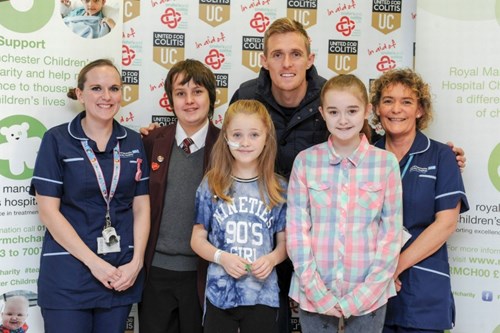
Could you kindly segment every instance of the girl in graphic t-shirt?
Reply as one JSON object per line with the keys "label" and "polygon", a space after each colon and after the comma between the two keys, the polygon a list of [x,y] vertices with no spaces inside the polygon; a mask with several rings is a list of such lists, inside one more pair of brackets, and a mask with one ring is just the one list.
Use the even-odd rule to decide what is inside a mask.
{"label": "girl in graphic t-shirt", "polygon": [[277,278],[275,266],[286,258],[285,239],[285,224],[286,206],[285,202],[286,182],[274,173],[274,164],[276,152],[276,141],[273,123],[265,107],[259,101],[241,100],[232,104],[226,113],[221,132],[212,152],[211,168],[197,190],[196,201],[197,214],[191,241],[192,249],[206,260],[211,261],[208,269],[204,326],[204,333],[221,332],[247,333],[262,332],[278,332],[277,318],[279,303]]}

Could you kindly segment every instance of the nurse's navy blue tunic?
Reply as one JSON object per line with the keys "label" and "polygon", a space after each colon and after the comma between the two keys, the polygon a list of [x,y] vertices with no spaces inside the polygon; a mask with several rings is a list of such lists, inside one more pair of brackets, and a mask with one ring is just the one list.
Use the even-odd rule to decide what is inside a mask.
{"label": "nurse's navy blue tunic", "polygon": [[[113,171],[113,149],[119,142],[120,166],[120,176],[116,191],[110,203],[110,215],[112,224],[120,238],[121,252],[98,255],[115,267],[131,262],[134,250],[133,227],[134,222],[132,204],[135,196],[148,194],[149,169],[142,141],[138,133],[124,127],[114,120],[112,135],[104,152],[99,152],[95,143],[85,135],[81,125],[81,119],[86,116],[84,111],[69,123],[57,126],[45,132],[38,154],[30,190],[30,194],[34,195],[36,190],[39,195],[61,198],[60,211],[91,250],[97,253],[97,238],[102,236],[102,231],[105,223],[106,205],[99,187],[94,170],[82,146],[82,141],[86,140],[94,151],[105,178],[108,191],[110,187]],[[140,273],[134,285],[125,291],[119,292],[105,288],[91,273],[83,263],[71,255],[55,241],[51,234],[47,230],[43,243],[38,284],[38,303],[42,308],[59,309],[73,309],[106,308],[132,304],[140,301],[143,286],[144,272]],[[136,181],[138,166],[142,173]]]}
{"label": "nurse's navy blue tunic", "polygon": [[[430,139],[418,130],[416,137],[408,153],[400,162],[400,167],[402,174],[403,196],[403,223],[413,237],[403,246],[402,253],[435,219],[435,214],[441,211],[455,208],[457,204],[461,203],[460,213],[466,212],[469,208],[460,171],[453,151],[446,145]],[[402,273],[399,277],[402,283],[402,289],[396,296],[389,299],[388,304],[385,324],[413,328],[433,330],[443,330],[452,328],[455,320],[455,307],[451,287],[447,248],[446,243],[429,257],[416,264]],[[374,145],[380,148],[385,149],[385,136]]]}

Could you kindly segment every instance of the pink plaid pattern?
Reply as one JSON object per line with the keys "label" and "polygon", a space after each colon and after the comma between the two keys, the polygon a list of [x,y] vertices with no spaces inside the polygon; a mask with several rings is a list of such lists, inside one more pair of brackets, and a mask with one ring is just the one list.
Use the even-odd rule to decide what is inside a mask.
{"label": "pink plaid pattern", "polygon": [[402,189],[398,161],[392,153],[371,146],[364,136],[360,145],[350,158],[341,159],[336,153],[330,140],[301,152],[295,160],[290,179],[288,190],[287,229],[287,250],[295,268],[289,295],[299,303],[302,309],[323,314],[338,303],[346,316],[366,314],[385,304],[388,298],[396,294],[392,277],[396,268],[401,246],[402,226]]}

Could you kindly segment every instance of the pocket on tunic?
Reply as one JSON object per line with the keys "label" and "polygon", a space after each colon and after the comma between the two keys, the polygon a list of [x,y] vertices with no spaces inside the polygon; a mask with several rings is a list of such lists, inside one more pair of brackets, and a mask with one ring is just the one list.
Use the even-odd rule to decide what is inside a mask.
{"label": "pocket on tunic", "polygon": [[42,254],[39,280],[44,282],[41,284],[50,288],[54,288],[58,287],[68,291],[75,292],[81,288],[85,281],[83,280],[85,276],[89,276],[88,269],[77,259],[67,252],[47,252]]}
{"label": "pocket on tunic", "polygon": [[410,304],[414,307],[415,311],[424,311],[426,320],[437,327],[441,327],[441,325],[449,325],[454,321],[455,311],[453,296],[452,297],[448,262],[443,260],[431,257],[426,259],[418,264],[413,266],[409,271],[409,285],[406,287],[410,288],[413,299]]}

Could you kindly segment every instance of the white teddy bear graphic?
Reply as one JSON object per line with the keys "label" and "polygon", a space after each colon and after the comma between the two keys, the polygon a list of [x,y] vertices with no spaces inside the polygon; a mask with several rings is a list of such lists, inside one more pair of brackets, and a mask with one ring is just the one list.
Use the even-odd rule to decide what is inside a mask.
{"label": "white teddy bear graphic", "polygon": [[41,140],[39,137],[28,137],[29,124],[26,122],[19,124],[15,124],[9,127],[0,127],[0,133],[6,137],[6,142],[0,144],[0,160],[9,160],[9,164],[10,170],[13,175],[19,175],[23,173],[26,167],[33,169],[35,164],[36,157]]}

